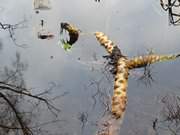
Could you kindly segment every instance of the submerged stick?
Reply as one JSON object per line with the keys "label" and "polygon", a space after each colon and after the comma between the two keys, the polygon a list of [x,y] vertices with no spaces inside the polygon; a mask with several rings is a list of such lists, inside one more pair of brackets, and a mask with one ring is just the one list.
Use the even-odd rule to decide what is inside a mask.
{"label": "submerged stick", "polygon": [[180,54],[174,55],[176,54],[168,55],[163,55],[151,54],[149,55],[143,56],[139,56],[128,60],[127,63],[129,70],[136,68],[139,68],[144,67],[151,64],[158,62],[162,62],[171,60],[175,60],[176,58],[180,57]]}
{"label": "submerged stick", "polygon": [[123,57],[118,60],[116,69],[117,69],[115,77],[114,86],[114,88],[112,100],[112,110],[111,110],[113,115],[118,119],[119,117],[120,119],[122,115],[125,111],[127,102],[127,92],[128,80],[129,70],[126,62],[127,60],[127,59],[123,58]]}
{"label": "submerged stick", "polygon": [[118,46],[114,44],[113,41],[109,40],[108,38],[104,33],[100,32],[96,32],[94,33],[97,39],[101,45],[105,47],[106,50],[110,55],[115,54],[119,54],[117,55],[122,56],[121,50],[117,47]]}
{"label": "submerged stick", "polygon": [[98,124],[98,129],[95,135],[119,135],[120,131],[120,128],[123,121],[124,116],[124,112],[123,115],[122,114],[121,119],[117,119],[111,114],[107,114],[102,118]]}
{"label": "submerged stick", "polygon": [[112,107],[111,111],[112,113],[116,118],[120,118],[122,114],[125,110],[127,101],[127,93],[128,75],[129,74],[128,71],[127,60],[122,54],[119,48],[110,40],[108,38],[104,33],[100,32],[95,32],[95,36],[102,46],[104,46],[107,52],[114,57],[116,57],[116,60],[114,65],[116,69],[115,78],[114,86],[114,90],[112,100]]}
{"label": "submerged stick", "polygon": [[129,71],[126,61],[127,63],[127,60],[125,56],[123,56],[119,48],[110,40],[108,38],[104,33],[100,32],[95,32],[95,35],[100,44],[104,47],[109,54],[109,58],[111,59],[111,65],[113,62],[113,65],[115,69],[115,77],[113,94],[112,98],[111,113],[106,115],[100,120],[100,124],[97,132],[96,135],[118,135],[120,130],[121,124],[123,120],[123,117],[125,113],[127,101],[127,96],[128,76],[128,71]]}
{"label": "submerged stick", "polygon": [[101,119],[100,124],[98,131],[95,135],[118,135],[125,112],[127,104],[127,94],[128,80],[129,70],[136,68],[140,68],[157,62],[161,62],[170,60],[174,60],[179,57],[180,57],[180,54],[174,55],[160,55],[152,54],[144,56],[134,57],[136,58],[129,59],[123,55],[122,54],[119,48],[110,40],[108,38],[104,33],[100,32],[95,32],[95,35],[100,44],[104,47],[109,54],[108,58],[110,58],[111,62],[110,64],[115,68],[114,87],[112,99],[111,112],[111,113],[105,116]]}
{"label": "submerged stick", "polygon": [[117,71],[115,77],[114,86],[114,90],[112,100],[111,112],[110,114],[106,114],[100,121],[98,130],[96,134],[97,135],[119,135],[120,128],[123,121],[123,118],[125,113],[127,101],[127,95],[128,77],[128,68],[126,64],[126,58],[123,57],[119,59],[117,65]]}
{"label": "submerged stick", "polygon": [[[107,114],[100,120],[100,124],[96,133],[96,135],[118,135],[125,112],[127,104],[127,94],[128,80],[129,70],[136,68],[140,68],[158,62],[170,60],[173,60],[179,57],[180,57],[180,54],[176,55],[160,55],[152,54],[144,56],[134,57],[136,58],[129,59],[124,55],[122,53],[118,46],[113,43],[104,33],[100,32],[94,32],[94,34],[100,44],[105,48],[109,55],[104,57],[111,60],[108,64],[112,65],[115,70],[114,75],[114,86],[112,100],[111,109],[111,113]],[[62,33],[63,29],[64,29],[68,31],[69,32],[70,40],[66,42],[69,42],[72,44],[76,42],[79,36],[79,32],[78,29],[66,23],[61,23]],[[73,32],[75,36],[73,36]],[[72,36],[72,41],[71,39]]]}

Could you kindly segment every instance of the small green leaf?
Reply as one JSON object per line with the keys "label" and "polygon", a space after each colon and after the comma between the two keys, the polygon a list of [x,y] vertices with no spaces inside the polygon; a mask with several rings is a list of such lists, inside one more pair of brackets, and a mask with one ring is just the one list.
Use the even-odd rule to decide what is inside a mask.
{"label": "small green leaf", "polygon": [[72,45],[71,45],[64,41],[66,40],[62,39],[57,43],[62,46],[62,48],[66,51],[70,51],[70,50],[72,47]]}
{"label": "small green leaf", "polygon": [[66,43],[65,42],[62,46],[65,51],[69,51],[72,47],[70,44]]}

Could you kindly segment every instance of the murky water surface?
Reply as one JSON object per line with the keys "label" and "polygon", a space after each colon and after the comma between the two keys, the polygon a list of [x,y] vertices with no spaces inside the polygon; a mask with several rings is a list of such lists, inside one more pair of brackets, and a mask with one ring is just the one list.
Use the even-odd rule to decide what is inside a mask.
{"label": "murky water surface", "polygon": [[[26,48],[16,46],[9,37],[8,31],[0,30],[0,39],[1,43],[0,58],[1,68],[9,65],[15,56],[16,52],[20,52],[22,60],[28,64],[28,69],[24,75],[27,86],[38,90],[33,93],[37,93],[53,84],[57,84],[51,95],[60,95],[66,92],[66,95],[54,102],[62,111],[60,115],[64,121],[56,127],[46,127],[55,133],[62,134],[78,135],[82,134],[87,135],[92,135],[96,129],[95,123],[101,116],[105,108],[99,99],[102,96],[94,96],[99,87],[102,91],[113,91],[113,80],[112,76],[105,77],[107,73],[103,73],[104,66],[102,56],[106,54],[105,50],[99,44],[93,35],[87,34],[82,35],[69,52],[64,51],[60,45],[58,44],[59,40],[60,22],[68,22],[73,24],[86,33],[91,33],[97,31],[101,31],[107,34],[121,49],[124,54],[130,57],[146,53],[148,49],[153,49],[154,52],[162,54],[172,53],[176,53],[180,52],[180,44],[179,40],[180,30],[180,26],[169,26],[167,13],[162,10],[157,0],[137,0],[133,1],[129,0],[124,1],[120,0],[102,0],[99,4],[92,0],[51,0],[52,9],[35,14],[31,0],[1,0],[0,9],[0,22],[14,24],[25,20],[24,27],[15,30],[15,36],[17,44],[26,44]],[[151,85],[145,86],[141,81],[137,81],[138,75],[143,73],[139,70],[132,74],[129,80],[128,95],[128,104],[126,113],[121,130],[122,135],[151,134],[153,120],[157,117],[162,106],[159,102],[160,98],[167,93],[174,93],[180,96],[180,60],[176,60],[169,62],[161,63],[153,65],[152,72],[154,80]],[[56,36],[50,40],[41,40],[37,38],[37,32],[41,29],[40,25],[42,18],[45,22],[44,27]],[[42,121],[49,118],[42,116]],[[87,116],[87,119],[83,119],[82,116]],[[82,118],[85,122],[83,125]]]}

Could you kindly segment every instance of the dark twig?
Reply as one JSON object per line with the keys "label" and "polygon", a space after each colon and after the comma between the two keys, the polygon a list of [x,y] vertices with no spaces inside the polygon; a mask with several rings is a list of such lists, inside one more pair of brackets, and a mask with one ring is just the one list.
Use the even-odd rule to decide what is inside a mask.
{"label": "dark twig", "polygon": [[27,20],[24,20],[18,23],[13,25],[11,24],[2,24],[4,23],[0,22],[0,29],[7,30],[9,33],[9,35],[14,44],[19,47],[25,48],[28,46],[25,44],[18,44],[16,41],[14,30],[17,29],[24,28],[25,27],[24,24],[26,21]]}
{"label": "dark twig", "polygon": [[18,121],[22,129],[24,135],[32,135],[33,134],[31,130],[30,130],[28,126],[27,128],[27,126],[23,121],[18,112],[14,106],[11,102],[5,95],[0,92],[0,97],[2,97],[8,104],[11,108],[15,114]]}
{"label": "dark twig", "polygon": [[[167,0],[167,3],[164,2],[164,0],[160,0],[160,4],[163,9],[163,10],[168,11],[169,17],[169,23],[173,25],[180,25],[180,13],[178,13],[178,11],[179,10],[180,10],[180,1],[178,0]],[[178,7],[179,9],[178,10],[177,9]]]}

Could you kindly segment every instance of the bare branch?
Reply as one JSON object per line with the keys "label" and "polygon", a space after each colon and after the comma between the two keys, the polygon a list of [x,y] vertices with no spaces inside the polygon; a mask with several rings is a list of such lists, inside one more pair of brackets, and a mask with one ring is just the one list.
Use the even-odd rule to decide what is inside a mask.
{"label": "bare branch", "polygon": [[30,127],[27,127],[25,123],[23,121],[21,117],[20,117],[18,112],[14,106],[11,102],[5,95],[0,92],[0,97],[2,97],[8,104],[11,108],[15,114],[18,121],[22,129],[23,134],[26,135],[32,135],[32,131],[28,128]]}
{"label": "bare branch", "polygon": [[0,29],[7,30],[9,33],[9,35],[14,44],[19,47],[25,48],[28,46],[25,44],[18,44],[16,41],[14,30],[16,29],[25,28],[24,24],[26,21],[27,20],[22,20],[24,21],[20,21],[19,23],[13,25],[11,24],[2,24],[4,23],[0,22]]}
{"label": "bare branch", "polygon": [[165,61],[174,60],[179,57],[180,57],[180,54],[174,55],[163,55],[149,54],[151,55],[140,56],[130,59],[127,61],[128,68],[131,70],[131,69],[140,68],[147,66],[149,63],[149,65],[157,62],[161,62]]}
{"label": "bare branch", "polygon": [[180,13],[177,11],[180,10],[180,1],[178,0],[166,0],[167,1],[165,4],[165,0],[161,0],[160,0],[160,4],[163,9],[163,10],[168,11],[169,19],[169,23],[173,25],[180,25]]}

